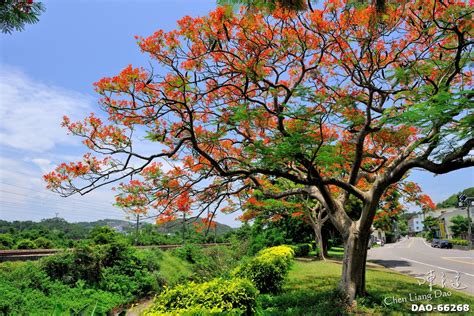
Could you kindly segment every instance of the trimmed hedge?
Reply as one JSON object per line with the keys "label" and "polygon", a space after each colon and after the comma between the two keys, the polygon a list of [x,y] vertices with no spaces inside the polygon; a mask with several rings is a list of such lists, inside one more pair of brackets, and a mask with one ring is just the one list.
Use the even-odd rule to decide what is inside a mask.
{"label": "trimmed hedge", "polygon": [[312,245],[308,243],[304,243],[300,244],[297,244],[292,246],[293,250],[294,250],[295,256],[300,257],[308,256],[309,254],[313,249]]}
{"label": "trimmed hedge", "polygon": [[146,315],[209,315],[219,313],[224,313],[232,315],[253,315],[256,307],[256,298],[259,292],[249,280],[241,279],[224,280],[224,279],[217,278],[211,281],[199,284],[193,282],[178,285],[172,288],[168,288],[155,298],[154,305],[143,314]]}
{"label": "trimmed hedge", "polygon": [[456,239],[450,239],[449,242],[450,242],[454,245],[469,246],[469,242],[468,240]]}
{"label": "trimmed hedge", "polygon": [[259,252],[257,256],[244,263],[235,269],[232,274],[237,277],[246,278],[252,281],[261,293],[277,293],[281,291],[284,280],[288,273],[294,256],[294,252],[292,248],[288,246],[277,246],[275,247],[267,248]]}

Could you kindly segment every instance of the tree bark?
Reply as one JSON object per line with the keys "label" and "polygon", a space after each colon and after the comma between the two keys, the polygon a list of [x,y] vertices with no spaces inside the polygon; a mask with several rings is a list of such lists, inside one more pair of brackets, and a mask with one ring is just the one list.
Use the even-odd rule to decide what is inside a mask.
{"label": "tree bark", "polygon": [[322,234],[322,225],[313,225],[312,224],[315,235],[315,239],[317,247],[320,249],[319,256],[322,260],[326,260],[326,254],[324,242]]}
{"label": "tree bark", "polygon": [[329,237],[327,233],[325,235],[322,231],[322,239],[323,237],[322,246],[322,252],[325,257],[328,257],[328,241]]}
{"label": "tree bark", "polygon": [[324,208],[321,208],[319,204],[309,210],[308,214],[309,223],[312,227],[314,231],[315,235],[315,241],[317,246],[320,250],[319,256],[322,260],[326,260],[327,254],[327,248],[324,241],[322,234],[322,228],[325,222],[330,219],[328,215],[323,216],[326,212]]}
{"label": "tree bark", "polygon": [[341,289],[345,295],[348,303],[352,304],[356,297],[363,296],[366,294],[365,289],[365,276],[366,268],[367,248],[369,236],[369,232],[361,232],[355,229],[351,228],[344,238],[344,250],[343,263],[342,276],[340,284]]}

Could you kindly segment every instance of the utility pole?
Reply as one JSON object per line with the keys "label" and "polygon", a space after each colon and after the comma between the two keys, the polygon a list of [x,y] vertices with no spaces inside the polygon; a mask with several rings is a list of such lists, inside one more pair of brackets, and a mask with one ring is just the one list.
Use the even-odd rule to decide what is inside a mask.
{"label": "utility pole", "polygon": [[186,242],[185,243],[186,236],[185,238],[186,230],[186,215],[185,217],[186,213],[184,212],[183,212],[182,229],[182,242],[184,246]]}
{"label": "utility pole", "polygon": [[136,221],[136,232],[135,241],[135,245],[138,246],[139,240],[139,228],[140,214],[137,214]]}
{"label": "utility pole", "polygon": [[470,208],[474,202],[474,197],[469,197],[464,194],[462,194],[458,196],[458,206],[461,207],[466,206],[468,223],[468,239],[470,248],[472,248],[472,226],[470,212]]}

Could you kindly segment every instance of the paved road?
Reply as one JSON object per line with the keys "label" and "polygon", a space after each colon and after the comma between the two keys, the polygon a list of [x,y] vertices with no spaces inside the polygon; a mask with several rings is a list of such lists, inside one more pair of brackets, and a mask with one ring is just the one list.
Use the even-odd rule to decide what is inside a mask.
{"label": "paved road", "polygon": [[[388,244],[383,247],[370,249],[368,253],[368,260],[370,261],[409,275],[420,278],[424,278],[428,287],[430,270],[435,277],[434,283],[440,285],[443,283],[443,274],[444,272],[445,286],[447,290],[455,288],[471,295],[474,295],[474,250],[468,251],[452,249],[445,249],[433,248],[421,238],[404,239],[394,244]],[[459,277],[456,282],[456,276]]]}

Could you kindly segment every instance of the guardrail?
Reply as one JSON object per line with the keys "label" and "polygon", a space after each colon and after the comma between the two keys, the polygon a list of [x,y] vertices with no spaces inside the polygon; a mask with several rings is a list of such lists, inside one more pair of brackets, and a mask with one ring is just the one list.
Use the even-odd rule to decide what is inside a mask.
{"label": "guardrail", "polygon": [[[13,261],[36,260],[43,257],[48,256],[67,250],[73,250],[71,249],[27,249],[23,250],[0,250],[0,262]],[[175,249],[184,246],[181,244],[175,244],[171,245],[162,245],[140,246],[135,246],[135,248],[142,249],[150,249],[157,248],[163,250]],[[208,247],[221,246],[227,246],[232,245],[229,243],[208,243],[204,244],[190,244],[206,248]]]}

